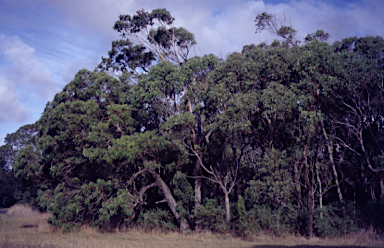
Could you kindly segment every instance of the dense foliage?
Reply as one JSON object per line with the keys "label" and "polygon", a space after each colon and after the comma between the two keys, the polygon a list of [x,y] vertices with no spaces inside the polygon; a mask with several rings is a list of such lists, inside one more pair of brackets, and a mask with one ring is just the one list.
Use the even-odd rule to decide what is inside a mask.
{"label": "dense foliage", "polygon": [[[279,234],[290,232],[311,236],[325,236],[340,235],[371,226],[378,231],[383,231],[384,181],[383,123],[384,100],[384,39],[380,37],[352,37],[330,45],[326,41],[329,35],[320,30],[307,36],[303,46],[295,39],[295,30],[288,26],[277,27],[273,16],[266,13],[257,16],[256,23],[259,32],[265,29],[276,32],[280,39],[270,44],[246,45],[242,51],[229,54],[224,60],[212,55],[188,58],[189,49],[196,43],[192,34],[183,28],[175,28],[170,13],[162,8],[149,13],[142,10],[133,16],[121,16],[113,28],[123,35],[123,40],[113,42],[112,50],[93,73],[84,69],[47,105],[40,119],[31,130],[27,140],[20,130],[12,143],[8,139],[5,146],[14,144],[6,160],[2,157],[2,170],[13,170],[31,201],[52,213],[51,223],[66,230],[84,224],[92,225],[108,230],[122,225],[171,230],[206,229],[218,232],[232,231],[240,235],[263,231]],[[2,190],[3,206],[15,200],[4,196]]]}

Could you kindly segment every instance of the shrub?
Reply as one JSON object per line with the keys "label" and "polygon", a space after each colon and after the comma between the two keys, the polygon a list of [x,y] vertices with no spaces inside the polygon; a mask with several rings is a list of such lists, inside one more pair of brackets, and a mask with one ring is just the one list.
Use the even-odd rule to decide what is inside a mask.
{"label": "shrub", "polygon": [[225,210],[220,206],[219,205],[216,199],[204,199],[203,203],[200,207],[199,209],[196,223],[203,229],[209,230],[211,231],[224,233],[227,229],[227,227],[225,217]]}
{"label": "shrub", "polygon": [[372,227],[380,232],[380,231],[384,231],[384,204],[383,202],[373,201],[369,201],[362,207],[361,208],[361,220],[366,224],[365,228],[370,228]]}
{"label": "shrub", "polygon": [[[17,199],[15,197],[20,187],[20,183],[19,182],[15,177],[12,171],[8,169],[0,167],[0,207],[8,207],[16,203]],[[0,166],[4,166],[2,165],[0,164]]]}
{"label": "shrub", "polygon": [[62,227],[63,231],[65,232],[84,224],[91,225],[109,231],[125,222],[128,225],[133,217],[133,211],[132,198],[126,190],[120,189],[118,180],[111,180],[105,181],[98,178],[97,182],[91,182],[87,184],[83,184],[79,189],[72,189],[63,183],[58,185],[54,190],[50,190],[40,191],[38,199],[41,207],[46,209],[54,215],[48,220],[52,225]]}
{"label": "shrub", "polygon": [[163,231],[167,231],[174,230],[176,226],[174,222],[175,222],[175,220],[173,216],[169,211],[162,209],[157,208],[155,209],[151,209],[145,212],[146,213],[141,213],[139,217],[138,216],[138,221],[139,225],[143,227],[145,229],[153,230],[154,229],[158,229]]}
{"label": "shrub", "polygon": [[296,213],[288,209],[281,206],[275,209],[267,205],[256,205],[250,210],[248,214],[248,218],[250,219],[249,224],[250,231],[254,232],[258,232],[262,230],[265,231],[271,232],[276,235],[280,235],[284,233],[293,232],[294,230],[296,218]]}
{"label": "shrub", "polygon": [[252,226],[251,218],[249,218],[249,212],[246,211],[244,198],[240,196],[236,205],[236,209],[233,212],[232,217],[233,215],[232,228],[236,235],[244,238],[248,237],[251,233],[253,229]]}
{"label": "shrub", "polygon": [[[353,203],[346,203],[345,206],[345,215],[344,215],[341,203],[333,203],[335,204],[330,204],[321,208],[317,207],[314,212],[314,232],[317,236],[324,237],[335,237],[354,232],[358,230],[358,228],[353,218],[354,217],[353,210]],[[320,217],[322,212],[322,218]]]}

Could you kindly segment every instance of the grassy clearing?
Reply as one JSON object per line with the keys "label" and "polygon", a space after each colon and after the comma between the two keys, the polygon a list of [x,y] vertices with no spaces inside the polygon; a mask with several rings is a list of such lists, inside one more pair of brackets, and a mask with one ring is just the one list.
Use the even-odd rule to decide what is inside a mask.
{"label": "grassy clearing", "polygon": [[379,240],[373,232],[361,232],[347,237],[336,239],[324,239],[314,238],[310,240],[303,237],[285,236],[287,237],[276,237],[265,235],[260,235],[254,236],[248,241],[243,240],[236,238],[208,233],[200,233],[182,234],[173,232],[167,233],[163,233],[155,231],[148,232],[141,230],[130,229],[125,231],[117,231],[113,233],[101,233],[96,231],[92,228],[83,228],[78,232],[62,234],[60,230],[56,230],[47,223],[48,214],[41,214],[24,205],[17,205],[10,208],[6,214],[0,214],[0,248],[33,247],[42,247],[46,248],[61,247],[90,247],[94,248],[103,247],[136,247],[140,248],[149,247],[166,247],[175,248],[209,247],[213,248],[238,247],[260,248],[265,247],[271,248],[276,247],[291,247],[300,246],[300,248],[309,247],[313,248],[322,247],[380,247],[384,247],[384,240]]}

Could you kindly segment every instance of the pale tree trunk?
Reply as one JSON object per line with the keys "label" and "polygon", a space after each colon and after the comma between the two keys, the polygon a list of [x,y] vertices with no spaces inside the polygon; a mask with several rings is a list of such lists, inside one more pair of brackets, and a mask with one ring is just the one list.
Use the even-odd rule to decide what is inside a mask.
{"label": "pale tree trunk", "polygon": [[346,216],[346,211],[343,196],[342,194],[340,185],[337,172],[336,167],[334,160],[333,151],[333,142],[329,137],[325,129],[324,121],[322,120],[321,119],[321,124],[324,136],[325,139],[328,152],[329,160],[330,160],[334,178],[337,190],[337,192],[340,202],[342,205],[342,211],[344,216]]}
{"label": "pale tree trunk", "polygon": [[370,186],[370,192],[372,200],[376,201],[377,200],[374,187],[371,185]]}
{"label": "pale tree trunk", "polygon": [[226,216],[226,220],[228,231],[230,227],[231,216],[230,213],[230,205],[229,196],[229,192],[225,191],[224,193],[225,197],[225,202]]}
{"label": "pale tree trunk", "polygon": [[[218,170],[213,167],[209,169],[205,166],[203,162],[202,157],[199,151],[194,150],[194,154],[199,162],[199,168],[201,174],[201,168],[206,172],[210,174],[214,178],[210,178],[203,176],[204,178],[218,184],[223,191],[225,196],[226,218],[227,224],[229,230],[230,224],[230,210],[229,195],[237,183],[238,163],[235,164],[235,168],[229,168],[229,171],[226,172],[225,176]],[[223,151],[221,162],[223,163],[225,158]],[[217,167],[220,168],[220,165],[217,161]],[[206,137],[210,135],[208,133]],[[196,195],[195,198],[196,200]]]}
{"label": "pale tree trunk", "polygon": [[302,197],[300,180],[301,174],[301,168],[299,168],[299,159],[296,159],[295,163],[294,161],[294,180],[295,188],[297,196],[297,203],[296,218],[297,222],[296,222],[298,230],[300,227],[300,212],[302,208]]}
{"label": "pale tree trunk", "polygon": [[[201,157],[201,152],[199,147],[197,152],[198,156],[195,158],[194,165],[194,171],[193,173],[195,178],[194,185],[194,211],[195,219],[197,218],[199,209],[200,206],[202,201],[201,190],[201,164],[200,166],[201,161],[199,161],[199,157]],[[200,146],[202,133],[202,121],[200,117],[198,117],[197,120],[198,125],[197,126],[197,130],[194,128],[191,129],[192,134],[193,146],[193,150],[195,150],[196,146]],[[187,103],[189,113],[193,115],[192,103],[191,105],[191,100],[189,97]],[[184,92],[187,96],[187,91],[185,87],[184,88]],[[196,223],[196,229],[199,229],[199,227]]]}
{"label": "pale tree trunk", "polygon": [[365,174],[365,169],[362,161],[361,163],[360,161],[361,165],[360,163],[361,174],[361,178],[363,179],[362,181],[365,194],[368,194],[368,190],[367,188],[368,180],[366,172]]}
{"label": "pale tree trunk", "polygon": [[307,148],[307,143],[304,147],[303,151],[303,155],[305,170],[305,174],[304,176],[307,188],[307,227],[308,237],[312,239],[313,233],[313,206],[314,202],[313,195],[313,186],[310,180],[309,176],[310,170],[306,152]]}
{"label": "pale tree trunk", "polygon": [[323,219],[323,197],[322,184],[320,176],[318,163],[316,161],[316,174],[319,186],[319,200],[320,210],[321,208],[320,213],[320,219]]}
{"label": "pale tree trunk", "polygon": [[297,200],[298,205],[299,210],[302,206],[302,198],[301,189],[300,180],[301,172],[299,168],[299,160],[297,159],[294,164],[294,180],[296,192],[298,200],[298,202]]}
{"label": "pale tree trunk", "polygon": [[380,182],[380,187],[381,191],[380,196],[380,201],[383,202],[384,202],[384,181],[383,177],[381,177]]}
{"label": "pale tree trunk", "polygon": [[171,211],[174,215],[178,222],[180,226],[180,231],[184,232],[190,229],[189,225],[186,219],[185,218],[181,219],[179,214],[176,209],[177,205],[177,204],[168,186],[162,179],[159,174],[153,171],[149,171],[151,174],[155,179],[157,185],[160,189],[161,190],[168,205]]}
{"label": "pale tree trunk", "polygon": [[[196,177],[194,183],[194,192],[195,194],[194,199],[195,207],[194,205],[194,209],[195,219],[198,215],[199,208],[201,204],[201,178],[199,178],[201,175],[201,167],[198,159],[196,158],[195,162],[194,171],[194,176]],[[196,226],[197,229],[200,227]]]}
{"label": "pale tree trunk", "polygon": [[324,121],[322,119],[321,124],[323,132],[327,147],[328,153],[329,158],[331,163],[333,173],[337,189],[338,196],[341,203],[342,203],[343,207],[344,215],[345,213],[344,200],[341,191],[340,185],[336,168],[334,160],[333,151],[333,141],[329,139],[329,137],[325,129]]}

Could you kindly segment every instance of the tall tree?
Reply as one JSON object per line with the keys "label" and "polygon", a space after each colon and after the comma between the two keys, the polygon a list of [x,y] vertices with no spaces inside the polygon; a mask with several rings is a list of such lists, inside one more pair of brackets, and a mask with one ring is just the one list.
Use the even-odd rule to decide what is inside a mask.
{"label": "tall tree", "polygon": [[121,71],[136,74],[140,73],[137,68],[147,71],[152,62],[156,59],[163,61],[167,60],[179,66],[187,61],[191,47],[196,44],[194,35],[182,27],[178,28],[174,27],[174,19],[166,9],[155,9],[150,12],[142,10],[137,11],[135,16],[121,15],[113,27],[124,39],[112,43],[112,49],[109,53],[109,58],[104,58],[98,68],[108,71]]}
{"label": "tall tree", "polygon": [[[282,41],[281,45],[287,49],[291,47],[296,46],[301,42],[296,39],[296,35],[297,31],[288,24],[288,18],[284,15],[280,17],[276,15],[272,14],[268,14],[266,11],[262,13],[257,15],[255,19],[256,27],[256,33],[265,30],[279,37]],[[276,39],[273,44],[277,45],[281,43]]]}
{"label": "tall tree", "polygon": [[[382,152],[381,145],[383,136],[381,125],[382,127],[383,104],[382,100],[383,86],[383,63],[384,45],[383,38],[377,37],[369,37],[359,38],[353,37],[348,39],[343,40],[341,44],[337,44],[337,48],[341,50],[341,55],[343,62],[338,69],[338,75],[341,81],[341,93],[335,95],[340,101],[339,108],[344,114],[333,121],[340,130],[340,134],[337,138],[341,145],[354,154],[359,159],[362,178],[366,177],[371,173],[380,175],[383,170],[381,160]],[[372,183],[369,190],[367,186],[364,182],[362,187],[366,193],[370,193],[372,199],[376,199],[375,187]],[[383,179],[378,179],[375,184],[380,186],[381,195],[383,195],[384,189],[382,182]],[[367,179],[362,179],[363,182]]]}
{"label": "tall tree", "polygon": [[[29,200],[34,197],[35,189],[34,185],[39,185],[37,177],[34,183],[30,180],[26,180],[18,173],[16,173],[15,168],[19,165],[15,162],[19,156],[37,156],[38,158],[40,152],[37,146],[36,139],[36,135],[37,131],[35,125],[36,124],[29,124],[21,127],[14,133],[10,134],[7,134],[4,145],[0,147],[1,158],[3,165],[4,178],[3,179],[5,183],[10,185],[4,185],[3,189],[9,191],[7,194],[9,198],[11,194],[14,202],[15,198],[19,200],[24,202]],[[20,183],[16,178],[20,178],[22,185]],[[26,149],[29,151],[25,154]],[[27,173],[26,171],[22,173]]]}

